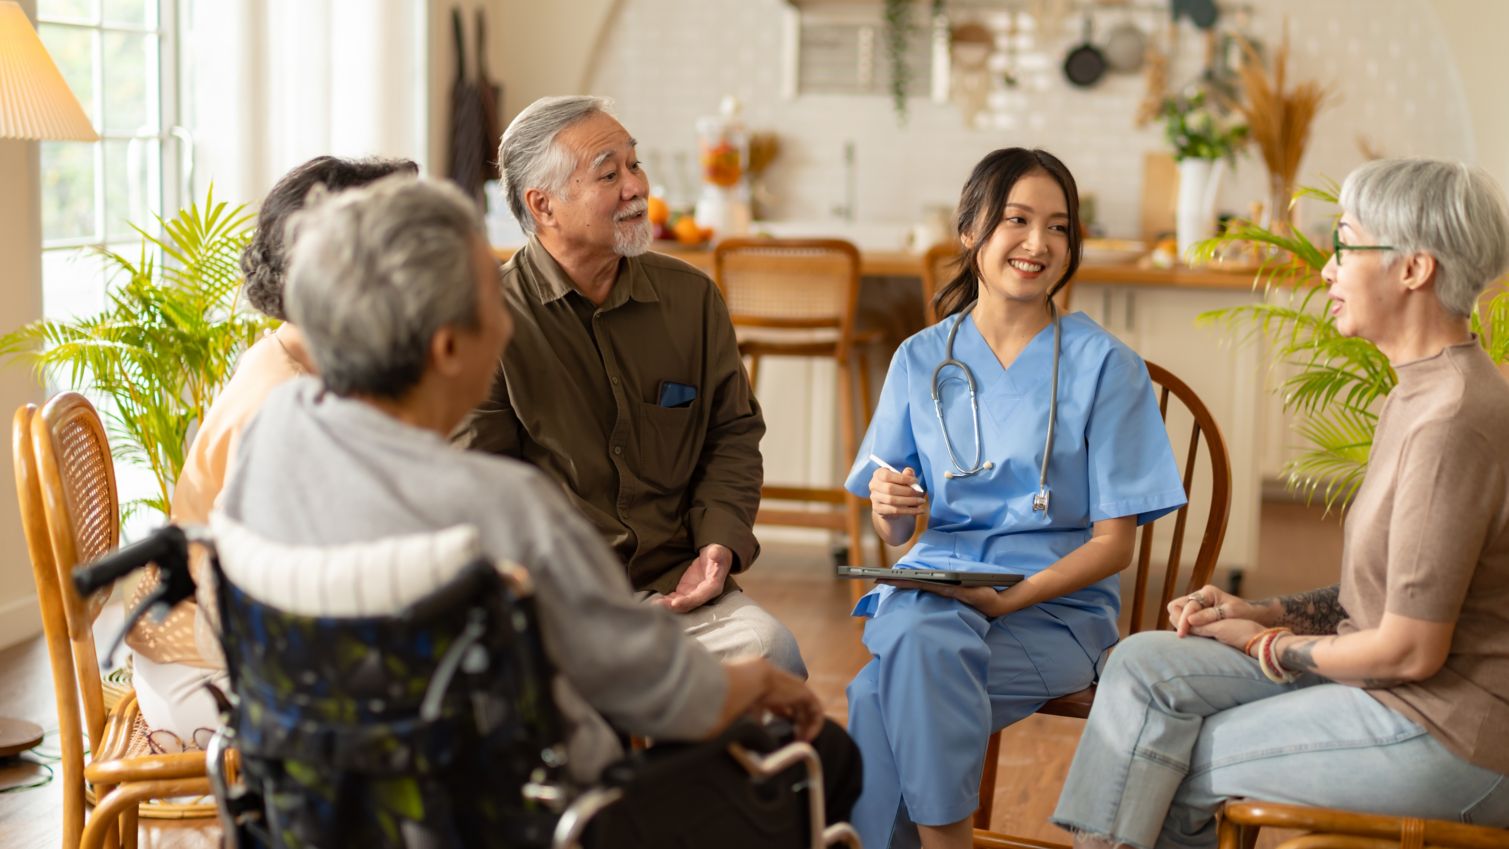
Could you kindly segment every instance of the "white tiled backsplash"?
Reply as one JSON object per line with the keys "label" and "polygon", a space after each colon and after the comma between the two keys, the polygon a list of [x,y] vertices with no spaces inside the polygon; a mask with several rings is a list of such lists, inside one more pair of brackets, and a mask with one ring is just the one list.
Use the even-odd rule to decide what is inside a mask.
{"label": "white tiled backsplash", "polygon": [[[586,90],[614,98],[618,115],[640,142],[641,154],[656,154],[662,168],[670,169],[681,151],[689,173],[695,164],[695,120],[715,111],[723,94],[740,97],[750,129],[777,132],[782,147],[766,178],[774,202],[771,218],[824,221],[845,201],[843,147],[851,139],[856,147],[858,221],[907,223],[918,219],[927,205],[952,205],[972,165],[989,150],[1012,145],[1045,147],[1068,163],[1082,190],[1097,195],[1100,225],[1111,236],[1137,233],[1143,153],[1165,148],[1160,124],[1135,129],[1132,117],[1145,89],[1142,74],[1110,75],[1090,91],[1073,89],[1060,75],[1061,58],[1080,37],[1080,18],[1070,15],[1042,49],[1020,56],[1021,84],[1003,96],[995,128],[968,129],[956,106],[912,98],[908,124],[898,127],[887,96],[806,95],[789,100],[782,97],[783,0],[622,0],[606,28],[602,48]],[[1433,10],[1418,0],[1265,0],[1256,4],[1251,31],[1270,46],[1277,43],[1287,17],[1292,46],[1291,77],[1332,83],[1336,98],[1317,120],[1300,182],[1340,177],[1360,162],[1359,137],[1387,155],[1421,154],[1472,160],[1476,154],[1458,72]],[[1266,198],[1263,164],[1254,151],[1243,158],[1222,193],[1222,208],[1245,214],[1251,201]],[[1194,78],[1203,62],[1203,38],[1185,23],[1180,34],[1180,56],[1169,77],[1174,86]],[[1110,11],[1096,27],[1102,35],[1121,17]],[[1163,19],[1142,14],[1140,22],[1163,27]]]}

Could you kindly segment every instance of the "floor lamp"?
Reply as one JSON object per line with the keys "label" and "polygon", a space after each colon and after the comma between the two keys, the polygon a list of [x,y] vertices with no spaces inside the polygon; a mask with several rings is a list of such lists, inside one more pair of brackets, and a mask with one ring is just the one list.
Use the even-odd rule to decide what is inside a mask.
{"label": "floor lamp", "polygon": [[[22,141],[51,140],[95,141],[99,138],[86,114],[64,80],[19,4],[10,0],[0,0],[0,144],[9,144],[6,139]],[[36,746],[42,740],[42,729],[33,723],[23,720],[0,717],[0,757],[6,757]]]}

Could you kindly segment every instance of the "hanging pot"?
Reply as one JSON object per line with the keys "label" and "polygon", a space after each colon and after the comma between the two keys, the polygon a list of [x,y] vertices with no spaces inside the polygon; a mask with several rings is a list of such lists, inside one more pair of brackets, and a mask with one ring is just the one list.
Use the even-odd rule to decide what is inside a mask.
{"label": "hanging pot", "polygon": [[1214,0],[1172,0],[1171,12],[1175,20],[1182,16],[1187,16],[1196,27],[1203,30],[1210,30],[1215,24],[1219,16],[1219,11]]}
{"label": "hanging pot", "polygon": [[1111,30],[1103,50],[1110,71],[1117,73],[1136,73],[1142,68],[1147,50],[1147,40],[1145,32],[1128,18]]}
{"label": "hanging pot", "polygon": [[1105,56],[1091,41],[1092,29],[1091,15],[1087,13],[1084,20],[1083,41],[1068,53],[1063,64],[1064,73],[1069,82],[1075,86],[1087,88],[1096,84],[1105,74],[1108,66]]}

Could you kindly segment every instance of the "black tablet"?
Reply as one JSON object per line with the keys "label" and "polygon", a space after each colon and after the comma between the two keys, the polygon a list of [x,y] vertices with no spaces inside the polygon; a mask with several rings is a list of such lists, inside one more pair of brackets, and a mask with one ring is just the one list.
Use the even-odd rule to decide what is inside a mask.
{"label": "black tablet", "polygon": [[836,571],[839,577],[862,579],[891,579],[964,586],[1010,587],[1022,580],[1023,576],[1015,573],[962,571],[930,569],[863,567],[839,566]]}

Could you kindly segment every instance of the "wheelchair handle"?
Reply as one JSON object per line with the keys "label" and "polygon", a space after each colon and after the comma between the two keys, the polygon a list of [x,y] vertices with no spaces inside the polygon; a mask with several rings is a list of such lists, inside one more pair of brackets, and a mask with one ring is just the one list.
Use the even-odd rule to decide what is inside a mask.
{"label": "wheelchair handle", "polygon": [[163,572],[187,571],[188,555],[188,536],[180,526],[170,524],[156,530],[143,539],[118,549],[74,570],[72,577],[74,586],[80,596],[87,596],[138,569],[155,562]]}

